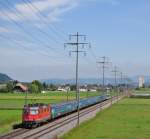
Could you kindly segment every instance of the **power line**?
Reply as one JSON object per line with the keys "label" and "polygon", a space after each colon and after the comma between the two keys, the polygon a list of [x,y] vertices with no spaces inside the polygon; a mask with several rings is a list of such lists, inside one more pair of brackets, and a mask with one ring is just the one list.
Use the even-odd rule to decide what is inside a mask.
{"label": "power line", "polygon": [[120,72],[120,74],[121,84],[123,84],[123,72]]}
{"label": "power line", "polygon": [[76,50],[70,51],[70,55],[73,51],[73,53],[76,53],[76,98],[78,105],[78,119],[77,124],[79,127],[79,103],[80,99],[79,92],[78,77],[79,62],[79,53],[84,53],[85,56],[86,54],[86,52],[84,51],[79,50],[80,45],[82,45],[82,47],[83,49],[85,45],[89,44],[90,43],[83,42],[79,42],[79,37],[82,38],[80,37],[84,38],[84,42],[86,39],[86,35],[80,35],[77,31],[77,34],[71,35],[69,35],[70,40],[72,40],[73,36],[74,37],[76,38],[76,42],[72,42],[66,43],[64,44],[66,48],[66,44],[67,45],[75,46],[76,48]]}
{"label": "power line", "polygon": [[[38,15],[37,15],[39,18],[42,19],[45,25],[47,25],[47,26],[51,26],[51,29],[49,27],[50,31],[52,31],[53,33],[56,34],[56,36],[59,36],[62,39],[63,37],[65,41],[65,37],[64,36],[65,33],[63,31],[59,31],[62,32],[63,35],[60,35],[60,33],[57,32],[57,31],[55,31],[55,29],[58,30],[56,29],[56,26],[53,25],[51,24],[50,25],[46,21],[47,19],[46,19],[45,15],[42,12],[40,12],[40,9],[32,3],[31,0],[23,0],[24,2],[30,6],[31,5],[32,6],[32,9],[36,10],[38,12]],[[43,19],[44,19],[44,20]],[[54,28],[55,28],[55,29]]]}
{"label": "power line", "polygon": [[[7,37],[5,36],[0,34],[0,38],[8,40],[8,39],[15,43],[16,45],[14,46],[18,46],[16,47],[21,48],[28,52],[33,53],[36,51],[33,51],[33,49],[29,47],[23,45],[16,40],[9,38],[11,37]],[[59,58],[62,59],[62,57],[54,57],[49,55],[45,53],[43,52],[45,51],[37,51],[38,53],[44,56],[51,58],[55,58],[55,59]]]}
{"label": "power line", "polygon": [[[34,10],[38,11],[39,14],[38,16],[38,14],[36,14],[36,16],[41,20],[39,21],[43,21],[47,26],[50,26],[44,21],[46,20],[42,20],[44,19],[40,16],[39,17],[40,14],[41,15],[40,11],[37,10],[35,6],[31,3],[29,2],[25,2],[29,0],[23,0],[23,1],[27,7],[29,7],[34,14]],[[42,29],[38,28],[37,28],[40,32],[44,34],[47,38],[52,40],[56,43],[61,44],[63,43],[61,43],[55,38],[46,32],[45,33]],[[7,0],[7,1],[8,1],[9,0]],[[48,29],[49,29],[50,28],[48,28]]]}
{"label": "power line", "polygon": [[119,99],[117,87],[117,73],[119,72],[117,67],[116,65],[112,71],[114,74],[115,87],[115,91],[117,91],[117,101]]}
{"label": "power line", "polygon": [[93,58],[93,59],[97,61],[97,57],[94,51],[91,49],[90,51]]}
{"label": "power line", "polygon": [[107,58],[108,59],[106,56],[102,56],[104,57],[100,57],[103,59],[101,61],[97,61],[98,64],[102,65],[102,69],[103,81],[103,85],[102,83],[103,87],[103,93],[104,95],[105,87],[105,69],[109,67],[106,66],[111,62],[108,62]]}
{"label": "power line", "polygon": [[[43,42],[36,37],[34,36],[20,24],[13,19],[9,14],[3,11],[1,11],[6,17],[18,27],[26,33],[26,34],[31,36],[32,38],[33,39],[43,44],[44,43],[44,45],[42,45],[53,50],[54,51],[56,50],[52,47],[51,47],[45,43],[46,42]],[[10,9],[8,6],[3,3],[1,3],[2,5],[8,7],[6,8]],[[17,15],[16,15],[17,17],[19,16]]]}

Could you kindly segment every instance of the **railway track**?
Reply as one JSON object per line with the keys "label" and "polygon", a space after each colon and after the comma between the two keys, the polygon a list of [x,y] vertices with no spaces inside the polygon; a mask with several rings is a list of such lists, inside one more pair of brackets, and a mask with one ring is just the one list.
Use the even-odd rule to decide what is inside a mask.
{"label": "railway track", "polygon": [[17,129],[5,135],[0,136],[0,139],[10,139],[20,135],[21,134],[23,134],[29,131],[29,129]]}
{"label": "railway track", "polygon": [[[19,129],[2,136],[0,136],[0,139],[33,139],[42,138],[42,136],[46,136],[45,135],[50,133],[70,123],[73,121],[76,121],[78,117],[77,112],[74,113],[65,117],[59,119],[55,121],[52,121],[52,122],[38,128],[34,129]],[[116,101],[117,97],[113,97],[113,98],[97,104],[89,107],[80,111],[80,118],[83,117],[88,114],[95,111],[96,110],[101,108],[108,104],[110,104],[115,101]]]}
{"label": "railway track", "polygon": [[[74,120],[77,120],[78,116],[79,115],[77,115],[70,117],[70,118],[63,121],[53,126],[50,126],[44,129],[39,133],[40,132],[32,134],[22,139],[36,138],[41,138],[43,135],[48,134],[48,133],[53,131],[67,124],[68,124]],[[101,103],[101,107],[100,104],[97,106],[88,110],[84,111],[80,113],[80,118],[85,115],[93,111],[94,111],[99,108],[104,106],[106,103],[102,104]]]}

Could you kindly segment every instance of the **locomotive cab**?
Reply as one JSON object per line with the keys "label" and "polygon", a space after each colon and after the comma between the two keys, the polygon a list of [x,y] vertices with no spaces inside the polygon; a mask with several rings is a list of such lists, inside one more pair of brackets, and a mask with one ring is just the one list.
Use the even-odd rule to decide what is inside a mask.
{"label": "locomotive cab", "polygon": [[29,105],[25,105],[23,109],[23,113],[22,120],[23,126],[26,128],[35,127],[47,121],[51,118],[51,109],[50,105],[44,104],[27,104]]}

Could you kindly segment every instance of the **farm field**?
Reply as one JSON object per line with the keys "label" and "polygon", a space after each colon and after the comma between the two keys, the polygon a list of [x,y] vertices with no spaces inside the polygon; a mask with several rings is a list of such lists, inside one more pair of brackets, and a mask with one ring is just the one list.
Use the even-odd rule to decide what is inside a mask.
{"label": "farm field", "polygon": [[141,93],[150,94],[150,88],[141,88],[137,90],[132,91],[135,93]]}
{"label": "farm field", "polygon": [[[22,108],[25,102],[24,97],[25,99],[25,94],[20,94],[22,93],[17,94],[7,93],[0,93],[0,118],[1,116],[0,125],[0,134],[8,131],[11,130],[12,124],[21,122]],[[66,93],[58,92],[49,92],[45,94],[28,94],[28,103],[50,103],[52,104],[57,103],[64,102],[67,100]],[[68,99],[71,100],[75,99],[75,92],[69,92],[69,96]],[[101,94],[99,93],[88,92],[88,96],[95,96]],[[80,93],[80,97],[83,98],[87,97],[87,93],[85,91],[84,93]]]}
{"label": "farm field", "polygon": [[[66,96],[67,94],[66,93],[56,92],[50,92],[52,93],[42,94],[29,94],[28,97],[28,103],[51,103],[51,104],[67,101],[67,96]],[[8,93],[10,94],[0,94],[0,109],[21,109],[23,106],[25,102],[24,97],[25,99],[25,94],[14,94]],[[75,94],[74,92],[70,92],[68,96],[68,100],[72,100],[75,99]],[[93,96],[99,95],[99,93],[93,93],[89,92],[88,95],[88,97]],[[80,93],[80,97],[83,98],[87,97],[87,93]]]}
{"label": "farm field", "polygon": [[67,134],[63,137],[60,139],[85,139],[83,138],[90,139],[150,139],[150,100],[148,99],[125,99],[116,104],[115,104],[110,108],[103,111],[99,113],[96,117],[89,121],[84,123],[78,128],[73,129],[70,133]]}

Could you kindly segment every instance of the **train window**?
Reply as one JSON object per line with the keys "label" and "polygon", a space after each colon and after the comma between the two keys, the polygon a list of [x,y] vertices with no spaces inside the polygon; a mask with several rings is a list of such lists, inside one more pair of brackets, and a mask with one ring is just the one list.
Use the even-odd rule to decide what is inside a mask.
{"label": "train window", "polygon": [[37,115],[38,114],[38,110],[30,110],[30,114],[33,115]]}

